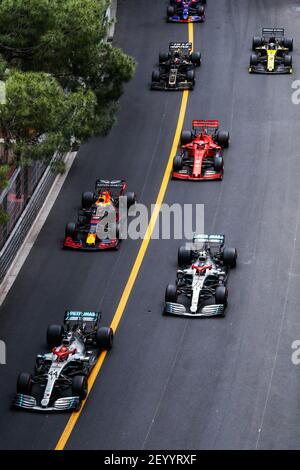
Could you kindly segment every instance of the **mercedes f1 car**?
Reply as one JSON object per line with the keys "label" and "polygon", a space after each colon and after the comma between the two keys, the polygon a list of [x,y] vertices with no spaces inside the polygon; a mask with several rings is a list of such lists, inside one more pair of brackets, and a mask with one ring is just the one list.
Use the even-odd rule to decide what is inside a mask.
{"label": "mercedes f1 car", "polygon": [[200,52],[192,52],[192,43],[181,42],[176,43],[172,42],[169,46],[169,53],[159,53],[159,69],[153,71],[151,88],[154,90],[183,90],[187,89],[192,90],[195,84],[195,68],[201,65],[201,56]]}
{"label": "mercedes f1 car", "polygon": [[285,37],[283,28],[263,28],[261,37],[254,37],[253,39],[252,48],[254,52],[251,54],[249,71],[250,73],[273,74],[289,74],[293,72],[292,65],[292,57],[290,53],[293,49],[293,39]]}
{"label": "mercedes f1 car", "polygon": [[79,213],[77,223],[70,222],[66,226],[64,244],[64,248],[79,250],[97,251],[111,249],[118,249],[120,245],[120,241],[119,232],[121,220],[120,201],[121,196],[126,197],[124,211],[126,211],[136,202],[136,195],[132,192],[125,192],[126,188],[126,184],[124,180],[118,180],[110,181],[97,179],[94,192],[84,192],[82,195],[82,207]]}
{"label": "mercedes f1 car", "polygon": [[66,411],[79,410],[82,401],[86,398],[88,391],[88,377],[96,363],[100,353],[104,350],[110,350],[113,345],[113,332],[111,328],[100,326],[101,312],[94,312],[66,311],[64,318],[64,325],[49,325],[47,332],[47,344],[52,352],[37,355],[35,370],[33,374],[25,372],[19,374],[17,382],[17,393],[13,403],[14,407],[38,411]]}
{"label": "mercedes f1 car", "polygon": [[205,22],[205,9],[204,4],[206,4],[206,0],[205,1],[193,0],[171,0],[170,4],[167,8],[167,21],[172,22],[181,22],[185,23],[194,22]]}
{"label": "mercedes f1 car", "polygon": [[176,285],[169,284],[166,289],[164,314],[191,317],[195,318],[200,317],[225,316],[225,311],[227,306],[228,292],[226,286],[230,269],[236,267],[237,257],[237,250],[233,248],[224,248],[225,239],[225,235],[201,235],[195,235],[193,241],[193,248],[180,247],[178,253],[178,267]]}
{"label": "mercedes f1 car", "polygon": [[228,148],[230,140],[229,132],[219,130],[219,121],[215,120],[194,120],[192,124],[192,131],[182,131],[181,138],[181,146],[180,153],[174,157],[173,164],[172,178],[176,179],[193,180],[222,180],[224,169],[223,152],[223,148]]}

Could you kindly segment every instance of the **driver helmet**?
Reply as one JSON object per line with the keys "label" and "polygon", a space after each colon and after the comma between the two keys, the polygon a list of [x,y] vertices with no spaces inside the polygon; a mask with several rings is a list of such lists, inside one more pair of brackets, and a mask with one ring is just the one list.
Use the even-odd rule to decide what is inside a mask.
{"label": "driver helmet", "polygon": [[96,202],[97,206],[99,204],[105,205],[110,203],[111,202],[111,198],[110,193],[109,191],[104,191],[104,192],[100,194]]}
{"label": "driver helmet", "polygon": [[203,250],[199,252],[199,260],[204,262],[205,260],[206,262],[207,256],[207,252],[204,250]]}

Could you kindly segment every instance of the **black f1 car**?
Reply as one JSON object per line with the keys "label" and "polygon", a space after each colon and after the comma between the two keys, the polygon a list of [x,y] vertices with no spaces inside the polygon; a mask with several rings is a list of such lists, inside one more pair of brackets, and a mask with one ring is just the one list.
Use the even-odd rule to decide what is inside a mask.
{"label": "black f1 car", "polygon": [[79,250],[97,251],[111,249],[118,249],[120,245],[119,230],[119,225],[121,221],[120,200],[121,196],[126,197],[126,211],[135,203],[136,199],[135,193],[131,192],[125,192],[127,183],[123,180],[115,180],[111,181],[105,180],[97,180],[95,186],[95,192],[84,192],[82,195],[82,207],[79,213],[77,223],[67,223],[65,231],[64,248]]}
{"label": "black f1 car", "polygon": [[88,376],[95,365],[100,354],[104,350],[110,350],[113,345],[113,332],[111,328],[100,326],[101,312],[94,312],[66,311],[64,318],[64,325],[49,325],[47,332],[47,344],[52,352],[37,355],[34,374],[23,372],[19,374],[17,382],[17,393],[13,403],[14,407],[38,411],[64,411],[79,410],[82,401],[86,398],[88,391]]}
{"label": "black f1 car", "polygon": [[170,4],[167,8],[167,21],[174,22],[180,22],[184,23],[195,22],[201,22],[205,21],[205,9],[204,4],[206,4],[206,0],[198,1],[200,0],[170,0]]}
{"label": "black f1 car", "polygon": [[230,268],[236,267],[237,257],[237,250],[233,248],[224,248],[225,239],[225,235],[202,235],[195,235],[193,241],[193,248],[180,247],[178,253],[178,267],[176,285],[169,284],[166,289],[164,314],[191,317],[201,317],[224,316],[227,305],[228,292],[226,285]]}
{"label": "black f1 car", "polygon": [[252,44],[253,53],[251,54],[249,71],[250,73],[273,74],[288,74],[292,73],[292,57],[290,53],[293,49],[293,39],[285,37],[283,28],[263,28],[261,37],[254,37]]}
{"label": "black f1 car", "polygon": [[193,89],[195,84],[195,68],[201,65],[201,56],[200,52],[192,52],[192,43],[186,42],[177,42],[179,43],[172,42],[169,46],[169,53],[159,53],[159,69],[153,71],[151,88],[154,90],[178,90]]}

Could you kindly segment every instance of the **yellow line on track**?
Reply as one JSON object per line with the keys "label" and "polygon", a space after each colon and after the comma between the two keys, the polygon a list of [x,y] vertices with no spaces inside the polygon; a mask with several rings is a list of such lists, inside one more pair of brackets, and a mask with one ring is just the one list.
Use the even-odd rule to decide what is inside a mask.
{"label": "yellow line on track", "polygon": [[[119,303],[111,324],[111,328],[116,331],[125,310],[129,298],[143,261],[162,205],[165,195],[170,177],[170,173],[172,169],[173,158],[176,153],[185,116],[188,101],[189,91],[184,91],[183,93],[178,120],[172,146],[160,188],[147,230],[134,264],[123,292]],[[80,410],[72,413],[60,438],[54,450],[63,450],[66,445],[86,403],[87,397],[82,403]],[[97,362],[90,375],[88,381],[88,388],[90,392],[105,360],[107,352],[105,351],[100,354]],[[194,32],[192,23],[188,23],[188,40],[193,43]]]}

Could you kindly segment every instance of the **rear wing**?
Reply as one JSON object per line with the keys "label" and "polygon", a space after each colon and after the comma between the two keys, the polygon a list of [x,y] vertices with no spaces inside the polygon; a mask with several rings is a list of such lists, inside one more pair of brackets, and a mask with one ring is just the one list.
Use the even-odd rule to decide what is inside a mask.
{"label": "rear wing", "polygon": [[218,129],[219,127],[219,121],[217,120],[193,120],[192,122],[192,126],[194,130],[207,128]]}
{"label": "rear wing", "polygon": [[197,244],[202,244],[206,243],[217,244],[221,246],[223,246],[225,242],[225,235],[221,234],[213,234],[209,235],[205,234],[195,234],[193,237],[193,243]]}
{"label": "rear wing", "polygon": [[79,311],[75,311],[67,310],[65,313],[64,318],[64,322],[65,324],[69,322],[83,323],[88,322],[98,323],[102,316],[100,312],[84,311],[85,312]]}
{"label": "rear wing", "polygon": [[282,39],[284,36],[284,28],[263,28],[262,30],[262,34],[263,38],[267,38],[274,37],[277,39]]}
{"label": "rear wing", "polygon": [[173,42],[169,43],[169,49],[171,53],[179,52],[183,52],[188,54],[192,49],[192,43],[190,42]]}
{"label": "rear wing", "polygon": [[95,190],[100,192],[101,191],[109,191],[113,194],[118,195],[126,189],[126,182],[123,180],[109,180],[97,179],[95,185]]}

